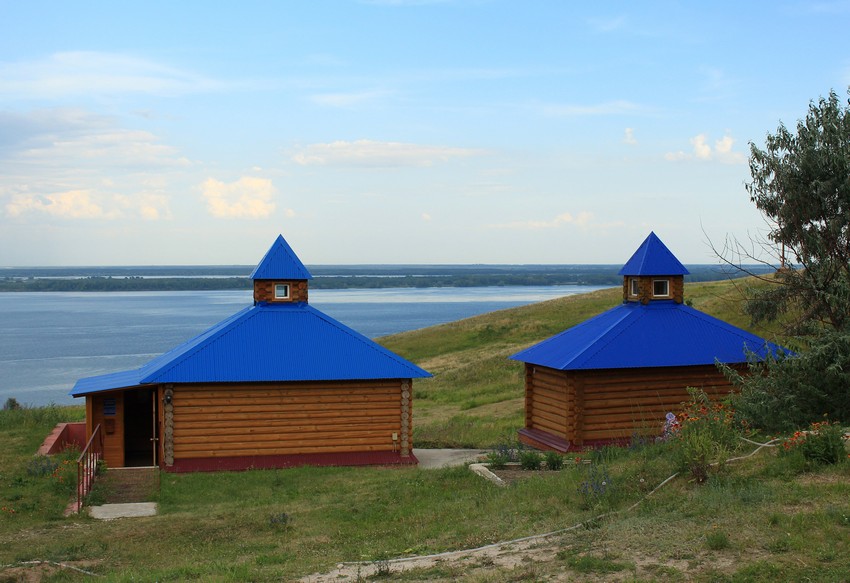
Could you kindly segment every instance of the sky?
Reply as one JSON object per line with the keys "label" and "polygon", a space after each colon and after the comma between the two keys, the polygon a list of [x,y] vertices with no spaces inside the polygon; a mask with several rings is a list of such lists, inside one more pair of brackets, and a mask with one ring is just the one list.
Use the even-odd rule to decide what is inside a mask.
{"label": "sky", "polygon": [[587,2],[470,0],[265,2],[0,1],[0,266],[256,264],[281,233],[306,265],[380,263],[623,264],[651,230],[685,263],[712,263],[727,237],[747,241],[767,228],[747,195],[749,143],[762,147],[766,135],[805,117],[810,102],[835,90],[844,100],[850,80],[850,1]]}

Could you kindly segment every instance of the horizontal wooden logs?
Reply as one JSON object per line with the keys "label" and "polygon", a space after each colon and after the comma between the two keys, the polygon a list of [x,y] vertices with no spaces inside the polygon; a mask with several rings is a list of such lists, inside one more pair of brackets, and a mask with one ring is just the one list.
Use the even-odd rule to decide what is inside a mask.
{"label": "horizontal wooden logs", "polygon": [[245,429],[237,427],[226,427],[195,429],[178,428],[175,432],[175,436],[183,440],[189,441],[193,439],[209,439],[212,435],[226,438],[233,437],[252,439],[256,436],[266,439],[284,440],[302,436],[306,434],[313,434],[325,437],[329,435],[342,434],[353,435],[362,432],[378,433],[387,435],[400,430],[401,424],[397,419],[396,422],[384,424],[347,423],[330,426],[302,426],[272,427],[258,426]]}
{"label": "horizontal wooden logs", "polygon": [[562,405],[566,405],[568,398],[565,390],[558,393],[554,391],[539,388],[538,386],[534,386],[532,390],[536,400],[544,400]]}
{"label": "horizontal wooden logs", "polygon": [[545,412],[559,419],[564,419],[566,416],[566,407],[553,404],[548,402],[535,400],[533,407],[533,411],[537,412],[540,411]]}
{"label": "horizontal wooden logs", "polygon": [[[276,386],[268,384],[218,385],[209,386],[183,385],[175,388],[173,401],[174,445],[174,459],[232,456],[277,455],[304,453],[334,453],[350,451],[398,451],[403,441],[409,448],[412,425],[410,418],[402,419],[402,381],[340,382],[327,383],[295,383]],[[410,397],[408,392],[405,402],[409,405]]]}
{"label": "horizontal wooden logs", "polygon": [[[233,420],[228,417],[218,418],[187,420],[178,424],[176,429],[177,433],[187,432],[208,432],[212,430],[245,431],[288,429],[299,428],[313,428],[318,431],[330,428],[364,426],[398,426],[400,422],[399,415],[353,417],[347,420],[334,416],[319,417],[306,415],[297,419],[284,417],[275,418],[267,417],[259,417],[253,418],[257,425],[246,429],[240,426],[235,426],[224,423]],[[237,416],[237,420],[245,418]]]}
{"label": "horizontal wooden logs", "polygon": [[[560,371],[532,365],[526,381],[526,427],[538,429],[559,435],[566,430],[566,438],[572,441],[629,437],[635,432],[651,430],[655,424],[660,426],[666,413],[678,411],[689,398],[687,386],[703,389],[712,398],[721,398],[732,390],[730,383],[713,365],[701,366],[575,371]],[[580,401],[575,395],[575,387],[583,388]]]}
{"label": "horizontal wooden logs", "polygon": [[562,422],[556,422],[546,418],[535,415],[532,415],[532,428],[538,429],[561,434],[566,432],[566,425]]}
{"label": "horizontal wooden logs", "polygon": [[[284,403],[274,408],[284,411],[338,411],[342,412],[358,410],[365,412],[376,411],[389,411],[395,408],[391,402],[383,401],[376,403],[310,403],[290,404]],[[210,414],[241,413],[261,413],[271,410],[273,406],[269,405],[255,405],[247,404],[229,407],[223,406],[208,406],[188,407],[175,405],[175,419],[199,413]]]}

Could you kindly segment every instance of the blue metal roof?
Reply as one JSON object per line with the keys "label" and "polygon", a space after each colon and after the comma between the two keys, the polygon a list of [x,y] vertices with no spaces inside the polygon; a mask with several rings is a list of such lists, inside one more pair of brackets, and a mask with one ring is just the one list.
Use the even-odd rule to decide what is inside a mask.
{"label": "blue metal roof", "polygon": [[619,272],[619,275],[628,276],[681,275],[688,275],[689,271],[685,268],[653,232],[651,232]]}
{"label": "blue metal roof", "polygon": [[280,234],[271,247],[249,277],[253,280],[303,280],[312,279],[312,276],[282,236]]}
{"label": "blue metal roof", "polygon": [[431,377],[429,373],[305,303],[261,303],[241,311],[192,339],[156,358],[138,369],[79,379],[71,392],[74,397],[107,390],[163,383],[214,383],[395,379]]}
{"label": "blue metal roof", "polygon": [[729,364],[747,362],[747,350],[760,359],[768,354],[788,351],[755,335],[685,305],[668,300],[651,302],[645,305],[637,302],[624,303],[516,354],[511,359],[561,370],[576,370],[684,366],[713,364],[717,361]]}

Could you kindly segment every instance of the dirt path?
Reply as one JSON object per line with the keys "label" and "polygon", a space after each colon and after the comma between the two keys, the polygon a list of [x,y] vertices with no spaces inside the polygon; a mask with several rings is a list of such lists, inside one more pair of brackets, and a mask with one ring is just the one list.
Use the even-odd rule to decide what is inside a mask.
{"label": "dirt path", "polygon": [[460,572],[468,576],[477,570],[490,570],[497,568],[512,570],[529,562],[552,562],[561,546],[563,534],[547,537],[539,537],[514,543],[497,544],[470,550],[464,550],[436,555],[367,563],[341,564],[332,572],[310,575],[301,579],[301,583],[322,583],[358,581],[371,576],[398,574],[406,571],[431,569],[439,566],[450,572]]}

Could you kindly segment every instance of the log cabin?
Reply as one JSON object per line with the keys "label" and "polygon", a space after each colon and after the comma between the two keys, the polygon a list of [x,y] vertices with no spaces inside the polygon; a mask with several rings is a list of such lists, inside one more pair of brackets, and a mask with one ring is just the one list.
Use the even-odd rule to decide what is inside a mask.
{"label": "log cabin", "polygon": [[308,300],[310,273],[280,235],[250,276],[253,282],[253,304],[137,369],[79,379],[70,394],[85,398],[87,436],[100,426],[103,433],[104,455],[108,467],[155,466],[174,472],[288,467],[298,465],[382,465],[418,463],[412,451],[412,379],[432,375],[309,305]]}
{"label": "log cabin", "polygon": [[723,397],[732,389],[730,383],[717,368],[718,361],[743,370],[749,358],[761,359],[786,349],[684,304],[684,278],[689,272],[652,231],[618,273],[623,276],[623,300],[621,304],[509,357],[525,364],[525,425],[519,432],[519,440],[536,448],[561,452],[612,442],[624,443],[636,436],[660,433],[666,412],[677,412],[688,398],[687,387],[700,388],[713,398]]}

